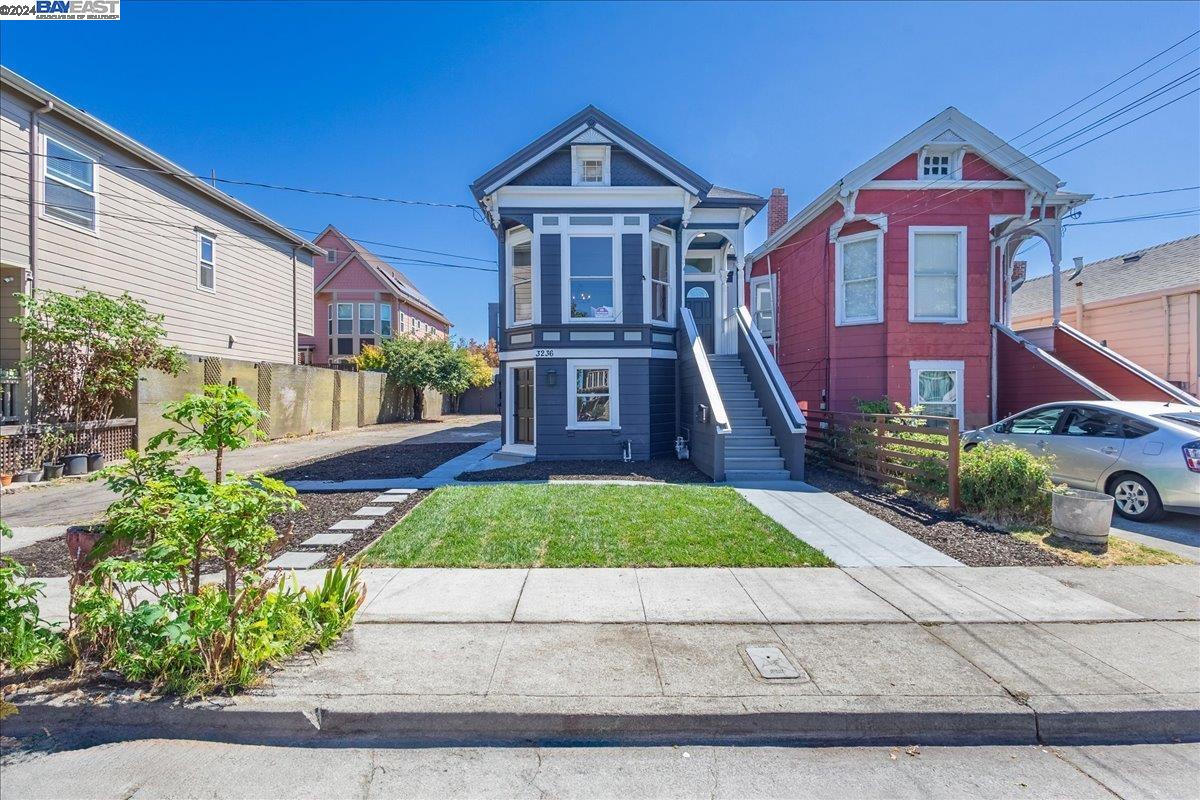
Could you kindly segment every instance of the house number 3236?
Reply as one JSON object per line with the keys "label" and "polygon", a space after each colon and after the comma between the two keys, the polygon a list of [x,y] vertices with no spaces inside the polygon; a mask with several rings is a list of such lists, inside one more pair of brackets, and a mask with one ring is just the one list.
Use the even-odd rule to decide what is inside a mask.
{"label": "house number 3236", "polygon": [[535,349],[534,354],[534,358],[553,358],[555,355],[555,349]]}

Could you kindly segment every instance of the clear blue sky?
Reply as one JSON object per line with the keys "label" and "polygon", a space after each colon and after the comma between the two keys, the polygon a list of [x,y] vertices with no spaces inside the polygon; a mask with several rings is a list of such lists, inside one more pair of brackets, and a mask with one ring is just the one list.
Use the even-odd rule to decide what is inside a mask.
{"label": "clear blue sky", "polygon": [[[120,23],[9,22],[0,27],[3,63],[198,173],[366,194],[471,203],[467,185],[479,174],[588,103],[596,104],[716,183],[763,193],[784,185],[796,210],[842,175],[950,104],[1006,138],[1015,135],[1200,27],[1200,4],[1180,3],[915,4],[602,4],[144,3],[125,0]],[[1075,191],[1107,195],[1200,184],[1200,95],[1195,95],[1049,165]],[[231,192],[288,226],[317,230],[331,221],[353,236],[485,258],[496,253],[493,235],[465,210],[426,209],[234,187]],[[458,334],[480,337],[486,333],[486,303],[496,297],[493,275],[414,264],[403,268],[455,322]],[[1071,228],[1065,252],[1089,261],[1199,232],[1195,217]],[[1196,191],[1089,204],[1080,222],[1200,206]],[[1195,52],[1060,135],[1200,64]],[[1200,47],[1198,36],[1156,65]],[[1035,272],[1045,267],[1044,247],[1030,254]],[[763,239],[765,219],[753,223],[751,243]]]}

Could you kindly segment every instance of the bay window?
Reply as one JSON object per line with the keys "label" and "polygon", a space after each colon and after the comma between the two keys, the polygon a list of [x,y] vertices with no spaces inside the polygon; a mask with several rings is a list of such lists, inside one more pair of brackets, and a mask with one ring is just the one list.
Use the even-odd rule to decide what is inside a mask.
{"label": "bay window", "polygon": [[349,303],[336,303],[337,327],[337,333],[340,335],[353,335],[353,304]]}
{"label": "bay window", "polygon": [[69,146],[57,138],[47,135],[45,139],[44,180],[44,214],[58,220],[90,230],[96,230],[96,160],[75,147]]}
{"label": "bay window", "polygon": [[358,303],[358,331],[359,335],[363,335],[370,336],[374,335],[375,311],[375,304],[371,303]]}
{"label": "bay window", "polygon": [[[507,261],[505,300],[507,326],[535,323],[538,307],[537,291],[538,279],[536,273],[532,231],[526,228],[518,228],[508,234],[506,247]],[[414,331],[416,326],[414,319]]]}
{"label": "bay window", "polygon": [[909,321],[914,322],[946,322],[957,323],[966,322],[966,227],[915,226],[909,228]]}
{"label": "bay window", "polygon": [[963,361],[910,361],[911,405],[921,406],[923,415],[957,418],[961,423],[963,419],[962,394],[962,385],[964,370]]}
{"label": "bay window", "polygon": [[392,308],[390,304],[385,303],[380,305],[379,312],[379,332],[382,337],[388,337],[392,336]]}
{"label": "bay window", "polygon": [[882,322],[883,318],[883,233],[878,230],[838,238],[836,249],[836,325],[868,324]]}
{"label": "bay window", "polygon": [[583,320],[616,321],[618,315],[615,265],[617,261],[614,236],[573,235],[568,237],[569,247],[569,318],[574,321]]}
{"label": "bay window", "polygon": [[673,302],[671,298],[671,286],[673,269],[671,240],[668,236],[656,232],[651,235],[649,297],[650,318],[652,322],[670,323],[673,318]]}
{"label": "bay window", "polygon": [[601,360],[568,360],[567,365],[569,383],[568,414],[567,429],[619,429],[618,366],[616,359]]}

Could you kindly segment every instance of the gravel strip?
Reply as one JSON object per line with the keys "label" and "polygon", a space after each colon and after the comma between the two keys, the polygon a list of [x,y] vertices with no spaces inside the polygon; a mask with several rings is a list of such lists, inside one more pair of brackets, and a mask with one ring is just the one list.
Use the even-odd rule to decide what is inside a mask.
{"label": "gravel strip", "polygon": [[618,461],[586,460],[551,461],[538,461],[483,471],[464,472],[456,476],[456,480],[473,482],[488,481],[514,481],[568,479],[582,480],[615,478],[635,481],[665,483],[710,483],[711,479],[699,470],[689,461],[683,461],[673,458],[658,458],[647,461],[626,463]]}
{"label": "gravel strip", "polygon": [[988,525],[938,509],[911,497],[897,495],[877,485],[856,479],[839,472],[811,466],[806,469],[805,481],[844,500],[968,566],[1051,566],[1070,565],[1069,561]]}

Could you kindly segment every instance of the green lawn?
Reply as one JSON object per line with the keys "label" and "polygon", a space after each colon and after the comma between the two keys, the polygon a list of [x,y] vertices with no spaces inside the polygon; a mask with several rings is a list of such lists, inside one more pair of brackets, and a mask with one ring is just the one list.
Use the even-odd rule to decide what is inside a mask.
{"label": "green lawn", "polygon": [[513,484],[443,487],[432,494],[361,557],[364,565],[398,567],[534,567],[727,566],[833,566],[822,552],[799,540],[729,488],[698,485],[649,485]]}

